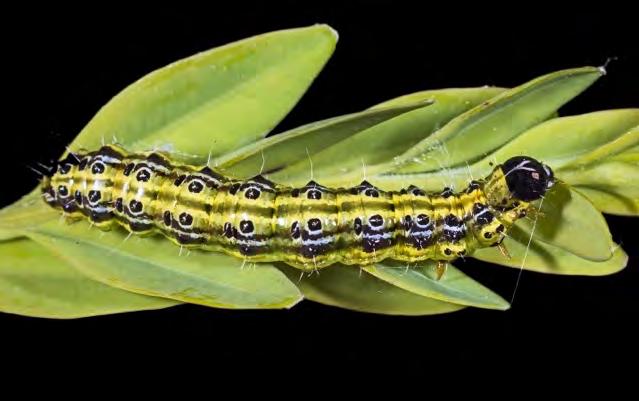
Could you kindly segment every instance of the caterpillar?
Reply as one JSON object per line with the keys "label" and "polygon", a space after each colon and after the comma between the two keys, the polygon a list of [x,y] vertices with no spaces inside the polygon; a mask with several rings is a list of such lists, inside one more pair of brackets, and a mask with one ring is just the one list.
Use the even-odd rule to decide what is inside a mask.
{"label": "caterpillar", "polygon": [[85,218],[98,227],[106,230],[118,225],[137,235],[161,234],[180,246],[224,253],[253,262],[283,262],[306,271],[322,268],[337,263],[349,265],[368,265],[388,258],[411,263],[427,260],[437,261],[439,266],[483,247],[500,246],[509,228],[531,209],[531,202],[542,197],[555,182],[553,171],[547,166],[527,156],[514,157],[495,167],[485,179],[470,182],[466,189],[457,193],[446,187],[441,193],[428,193],[413,185],[400,191],[383,191],[366,181],[352,188],[328,188],[313,181],[298,189],[274,183],[259,175],[244,181],[229,178],[211,168],[173,162],[168,155],[156,152],[128,153],[118,145],[106,145],[93,152],[70,153],[55,165],[43,179],[41,188],[44,201],[73,220]]}

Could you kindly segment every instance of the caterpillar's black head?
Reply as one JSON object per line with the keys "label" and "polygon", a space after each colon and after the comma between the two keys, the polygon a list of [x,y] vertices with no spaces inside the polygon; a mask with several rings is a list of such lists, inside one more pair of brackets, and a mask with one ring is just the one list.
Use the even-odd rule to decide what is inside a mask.
{"label": "caterpillar's black head", "polygon": [[539,199],[545,194],[548,189],[554,185],[555,181],[552,170],[548,166],[543,164],[532,158],[524,156],[519,156],[508,159],[502,166],[502,170],[504,174],[507,185],[513,197],[525,201],[533,201]]}

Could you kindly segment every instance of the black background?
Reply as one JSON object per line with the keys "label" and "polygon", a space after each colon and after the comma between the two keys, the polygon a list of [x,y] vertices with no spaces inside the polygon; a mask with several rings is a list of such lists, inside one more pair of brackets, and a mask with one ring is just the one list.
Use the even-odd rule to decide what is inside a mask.
{"label": "black background", "polygon": [[[637,33],[630,9],[565,10],[528,6],[468,9],[460,5],[447,9],[433,8],[431,3],[393,2],[307,3],[279,2],[268,6],[239,2],[232,6],[153,6],[153,11],[103,5],[102,9],[62,8],[17,11],[4,14],[3,41],[4,96],[1,205],[9,204],[38,182],[25,165],[57,157],[102,104],[134,80],[155,69],[193,53],[267,31],[328,22],[341,36],[334,56],[297,107],[276,130],[280,131],[303,123],[358,110],[387,99],[422,89],[490,85],[513,86],[554,70],[587,65],[601,65],[614,56],[605,77],[562,109],[562,114],[577,114],[597,110],[639,106]],[[308,373],[317,378],[325,368],[338,372],[395,372],[401,377],[423,377],[429,368],[454,367],[455,372],[482,371],[500,374],[537,363],[546,369],[538,373],[545,377],[551,369],[579,367],[607,371],[619,369],[637,355],[637,299],[639,259],[636,218],[607,217],[615,240],[623,244],[631,259],[625,271],[608,277],[562,277],[524,272],[513,308],[506,312],[470,309],[436,317],[395,317],[358,313],[306,302],[288,311],[227,311],[189,305],[162,310],[65,321],[38,319],[0,314],[0,340],[7,345],[2,360],[42,372],[64,362],[79,368],[108,360],[134,360],[136,365],[188,369],[194,359],[211,370],[221,368],[244,376],[268,371]],[[518,272],[473,261],[459,264],[468,273],[509,299]]]}

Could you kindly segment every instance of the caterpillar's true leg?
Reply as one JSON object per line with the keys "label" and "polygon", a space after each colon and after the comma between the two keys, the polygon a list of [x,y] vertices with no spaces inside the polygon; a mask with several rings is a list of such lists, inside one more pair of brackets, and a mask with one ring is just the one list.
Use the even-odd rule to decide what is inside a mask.
{"label": "caterpillar's true leg", "polygon": [[446,271],[447,269],[448,263],[444,261],[437,261],[436,268],[435,267],[436,276],[436,280],[439,281]]}
{"label": "caterpillar's true leg", "polygon": [[404,274],[407,274],[409,272],[410,268],[410,263],[407,263],[405,268],[404,270]]}
{"label": "caterpillar's true leg", "polygon": [[529,218],[533,220],[537,220],[539,218],[543,218],[545,217],[545,213],[538,208],[535,207],[531,205],[527,210],[526,208],[526,214]]}
{"label": "caterpillar's true leg", "polygon": [[502,243],[501,243],[497,245],[497,246],[500,252],[504,257],[508,259],[512,259],[512,257],[509,252],[506,246]]}
{"label": "caterpillar's true leg", "polygon": [[122,242],[123,243],[124,243],[130,239],[133,234],[133,233],[131,230],[127,236],[126,236]]}

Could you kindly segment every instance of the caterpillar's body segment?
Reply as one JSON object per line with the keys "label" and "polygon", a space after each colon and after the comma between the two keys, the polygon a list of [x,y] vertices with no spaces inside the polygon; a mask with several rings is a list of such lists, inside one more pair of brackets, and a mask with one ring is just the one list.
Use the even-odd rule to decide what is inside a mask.
{"label": "caterpillar's body segment", "polygon": [[292,188],[275,184],[259,176],[246,181],[228,179],[211,169],[173,163],[161,153],[129,154],[117,146],[108,145],[95,152],[71,155],[58,163],[52,175],[44,179],[42,188],[45,201],[73,218],[86,216],[98,227],[108,229],[117,224],[136,234],[160,233],[180,245],[222,252],[254,262],[281,261],[301,269],[311,270],[335,264],[368,265],[388,258],[409,262],[427,260],[450,261],[480,248],[499,244],[511,225],[526,213],[530,202],[541,197],[554,181],[551,169],[530,158],[517,156],[496,167],[486,179],[472,182],[463,192],[455,193],[448,189],[439,194],[428,194],[414,186],[400,191],[382,191],[365,181],[353,188],[326,188],[312,181],[302,188]]}

